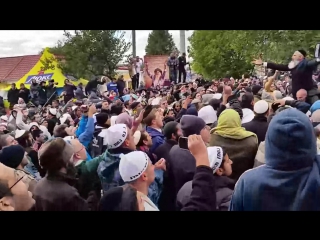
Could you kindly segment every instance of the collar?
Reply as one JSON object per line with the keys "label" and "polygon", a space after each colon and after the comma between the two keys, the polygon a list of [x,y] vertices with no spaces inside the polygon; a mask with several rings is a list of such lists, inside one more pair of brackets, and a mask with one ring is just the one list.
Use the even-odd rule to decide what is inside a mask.
{"label": "collar", "polygon": [[110,148],[109,153],[114,154],[122,154],[120,153],[124,154],[127,154],[134,151],[135,150],[127,149],[129,148],[120,147],[115,149],[111,149]]}
{"label": "collar", "polygon": [[172,146],[179,144],[178,143],[176,140],[168,139],[166,140],[165,141],[165,142]]}
{"label": "collar", "polygon": [[254,118],[254,120],[262,122],[267,122],[267,117],[259,115],[256,115]]}

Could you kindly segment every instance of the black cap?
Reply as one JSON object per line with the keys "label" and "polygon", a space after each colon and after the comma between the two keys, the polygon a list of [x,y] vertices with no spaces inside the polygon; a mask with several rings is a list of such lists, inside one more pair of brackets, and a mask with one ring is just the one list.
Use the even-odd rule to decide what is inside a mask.
{"label": "black cap", "polygon": [[305,50],[301,49],[297,51],[300,52],[305,58],[307,54]]}
{"label": "black cap", "polygon": [[167,139],[171,139],[172,134],[175,134],[177,130],[176,131],[178,123],[174,121],[169,121],[171,122],[166,123],[163,129],[163,134]]}

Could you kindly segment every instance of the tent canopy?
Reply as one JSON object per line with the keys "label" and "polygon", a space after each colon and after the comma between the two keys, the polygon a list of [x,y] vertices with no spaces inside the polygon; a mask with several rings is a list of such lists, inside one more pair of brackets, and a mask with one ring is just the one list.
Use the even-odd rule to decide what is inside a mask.
{"label": "tent canopy", "polygon": [[[58,83],[57,88],[62,88],[64,85],[64,81],[67,77],[63,74],[61,70],[58,66],[58,63],[54,55],[49,52],[49,48],[45,48],[42,55],[39,60],[29,72],[18,81],[14,84],[19,88],[20,84],[23,83],[25,84],[26,88],[30,88],[30,84],[34,78],[37,82],[47,81],[53,79],[54,79],[54,81]],[[84,79],[75,80],[77,79],[72,79],[71,82],[77,86],[80,82],[81,83],[85,85],[89,82],[88,81]],[[9,90],[11,86],[9,86],[4,90]]]}

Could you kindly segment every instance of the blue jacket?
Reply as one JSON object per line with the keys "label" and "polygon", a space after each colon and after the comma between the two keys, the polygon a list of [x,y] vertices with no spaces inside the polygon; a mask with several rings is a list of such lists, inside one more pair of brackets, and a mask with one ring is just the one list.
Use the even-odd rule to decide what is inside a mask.
{"label": "blue jacket", "polygon": [[[120,154],[126,154],[132,151],[121,147],[116,149],[112,149],[104,153],[104,160],[100,163],[98,167],[97,172],[101,181],[102,187],[104,192],[112,188],[124,185],[124,182],[121,177],[119,172]],[[160,194],[161,194],[163,181],[163,170],[155,170],[155,180],[149,187],[148,192],[148,196],[153,202],[153,203],[157,205]]]}
{"label": "blue jacket", "polygon": [[164,143],[164,135],[162,133],[155,129],[147,126],[146,129],[146,130],[151,137],[152,139],[152,145],[150,149],[149,148],[150,153],[154,153],[155,149]]}
{"label": "blue jacket", "polygon": [[111,82],[107,84],[107,89],[109,92],[113,90],[114,91],[118,93],[117,84],[112,82]]}
{"label": "blue jacket", "polygon": [[292,108],[281,112],[274,117],[270,123],[266,136],[265,145],[265,165],[246,171],[239,179],[236,185],[230,205],[230,211],[320,211],[320,159],[317,153],[316,139],[314,135],[312,124],[306,115],[296,109]]}
{"label": "blue jacket", "polygon": [[[94,128],[95,130],[94,123],[94,118],[89,117],[91,118],[85,117],[83,116],[80,121],[79,124],[78,128],[76,132],[76,136],[78,137],[79,142],[83,144],[85,148],[87,149],[89,145],[93,138]],[[86,149],[87,158],[87,160],[91,160],[92,159],[90,155]]]}
{"label": "blue jacket", "polygon": [[320,100],[316,100],[318,101],[314,102],[310,108],[310,110],[311,114],[317,110],[319,110],[320,108]]}

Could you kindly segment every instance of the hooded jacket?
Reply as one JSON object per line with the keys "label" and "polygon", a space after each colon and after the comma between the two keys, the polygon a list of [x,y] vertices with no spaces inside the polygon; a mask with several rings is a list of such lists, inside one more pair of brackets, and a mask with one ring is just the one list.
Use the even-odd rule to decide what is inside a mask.
{"label": "hooded jacket", "polygon": [[320,159],[317,155],[316,139],[312,125],[306,115],[295,109],[287,109],[276,115],[271,122],[266,136],[265,145],[265,165],[249,170],[242,175],[236,185],[230,206],[230,211],[320,211],[320,202]]}
{"label": "hooded jacket", "polygon": [[151,137],[152,139],[152,145],[149,152],[154,153],[157,148],[164,143],[164,138],[163,134],[159,131],[153,128],[149,127],[147,127],[146,130]]}
{"label": "hooded jacket", "polygon": [[[105,192],[112,188],[122,186],[125,184],[121,177],[119,172],[120,154],[127,154],[133,151],[132,150],[125,148],[120,147],[115,149],[110,149],[105,152],[103,161],[100,162],[97,170],[99,177],[101,181],[102,189]],[[158,200],[161,193],[163,181],[163,170],[155,170],[155,179],[153,183],[149,187],[148,192],[148,196],[152,201],[153,203],[157,205]]]}

